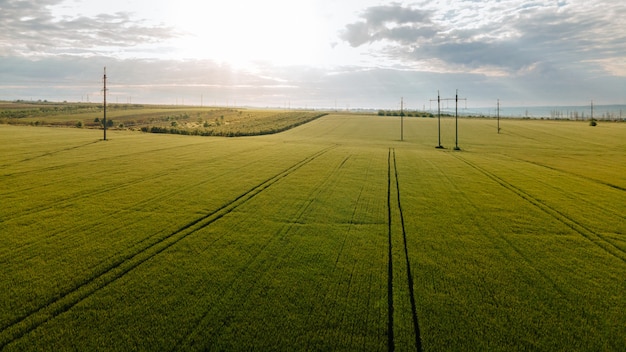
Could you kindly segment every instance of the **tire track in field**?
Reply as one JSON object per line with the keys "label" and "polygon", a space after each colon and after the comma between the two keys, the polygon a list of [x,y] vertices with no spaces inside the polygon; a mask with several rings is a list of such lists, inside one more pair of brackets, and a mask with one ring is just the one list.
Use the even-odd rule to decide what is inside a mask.
{"label": "tire track in field", "polygon": [[[365,182],[363,182],[359,190],[351,216],[349,227],[345,234],[342,242],[339,248],[333,269],[333,273],[336,269],[338,263],[346,245],[347,240],[348,236],[354,225],[359,203],[360,203],[365,186]],[[371,160],[370,160],[363,180],[367,180],[370,171],[371,165]]]}
{"label": "tire track in field", "polygon": [[87,146],[93,144],[101,142],[101,140],[96,140],[90,142],[75,146],[63,148],[59,150],[53,151],[38,155],[27,158],[26,158],[15,163],[16,164],[29,161],[35,160],[40,158],[57,154],[67,151],[69,151],[82,148]]}
{"label": "tire track in field", "polygon": [[564,170],[554,167],[537,162],[523,159],[516,157],[512,157],[512,158],[531,164],[545,168],[565,174],[570,175],[586,180],[605,186],[621,191],[626,191],[626,188],[621,186],[617,185],[604,181],[572,172]]}
{"label": "tire track in field", "polygon": [[[362,180],[358,181],[360,187],[355,200],[348,226],[342,237],[330,276],[337,278],[345,278],[345,280],[335,284],[337,289],[328,289],[324,295],[323,302],[330,302],[325,305],[325,316],[329,318],[331,324],[339,324],[343,325],[346,322],[352,322],[348,329],[344,330],[347,336],[342,339],[335,331],[331,332],[324,336],[324,339],[328,338],[334,341],[342,341],[335,345],[336,348],[356,345],[353,341],[355,333],[357,334],[354,321],[349,320],[348,313],[345,309],[341,309],[338,302],[348,300],[352,294],[361,295],[357,284],[353,284],[356,280],[359,264],[367,264],[357,260],[351,261],[351,265],[340,269],[339,264],[345,252],[352,247],[351,243],[353,239],[352,233],[356,230],[358,212],[369,177],[372,167],[372,158],[370,158]],[[366,307],[371,307],[371,291],[374,284],[372,279],[373,263],[369,261],[367,269],[361,268],[361,270],[367,270],[370,274],[367,281],[366,288],[366,293],[361,294],[367,298],[364,305]],[[322,347],[315,345],[313,346],[307,345],[307,350],[316,350]],[[370,318],[368,313],[364,320],[364,325],[368,326]],[[348,159],[347,157],[342,164],[343,165]]]}
{"label": "tire track in field", "polygon": [[[504,250],[498,242],[497,239],[501,240],[515,252],[526,264],[549,284],[553,289],[563,300],[570,301],[569,296],[558,284],[555,280],[548,275],[543,269],[536,264],[532,257],[526,254],[509,239],[505,236],[502,236],[500,232],[493,226],[492,222],[486,219],[481,223],[487,224],[494,234],[496,234],[497,238],[493,237],[481,232],[481,235],[494,245],[495,248],[507,258],[509,258],[511,253]],[[484,218],[483,212],[471,201],[465,193],[460,190],[457,183],[452,180],[447,173],[442,170],[440,166],[430,160],[429,162],[432,166],[437,169],[442,176],[446,179],[448,184],[453,188],[465,199],[466,203],[473,207],[480,218]],[[497,301],[492,294],[492,300],[494,304],[498,305]]]}
{"label": "tire track in field", "polygon": [[[262,274],[255,275],[251,278],[245,276],[254,263],[260,260],[264,263],[260,258],[267,248],[274,242],[278,240],[283,240],[286,236],[296,224],[303,224],[302,219],[311,205],[318,198],[316,197],[326,190],[334,175],[340,170],[352,155],[348,155],[343,160],[332,172],[310,192],[308,197],[298,208],[293,219],[289,222],[284,224],[276,234],[258,248],[260,249],[252,256],[237,270],[237,274],[231,282],[218,290],[218,301],[199,318],[195,324],[184,337],[179,340],[173,350],[191,350],[196,342],[196,337],[200,331],[204,331],[210,329],[210,324],[218,318],[221,325],[217,326],[212,336],[215,337],[228,323],[234,317],[230,315],[215,317],[215,307],[221,307],[245,304],[240,300],[244,297],[233,295],[233,292],[252,292],[259,281],[269,275],[271,266],[278,266],[296,250],[296,245],[294,244],[285,251],[281,251],[282,256],[273,256],[273,259],[265,264],[266,268],[262,270]],[[233,297],[240,297],[240,299],[224,303]],[[211,343],[203,341],[206,345]],[[309,311],[309,315],[313,312]]]}
{"label": "tire track in field", "polygon": [[[19,209],[12,213],[7,214],[3,214],[3,219],[0,219],[0,223],[10,219],[14,219],[25,216],[29,216],[35,213],[44,211],[58,207],[68,202],[71,202],[104,194],[114,189],[117,190],[134,187],[139,182],[143,182],[152,179],[165,176],[176,170],[180,170],[180,166],[164,169],[157,173],[146,176],[141,176],[131,179],[125,178],[124,182],[112,183],[107,187],[101,187],[94,189],[88,189],[74,193],[69,193],[65,196],[56,198],[54,201],[46,203],[30,208],[28,212],[22,214]],[[29,190],[45,187],[59,183],[66,183],[68,179],[61,179],[46,184],[23,189],[18,189],[12,192],[8,192],[3,195],[7,196],[16,193],[20,193]],[[85,163],[98,163],[98,160],[93,160]],[[54,167],[54,169],[60,169],[66,165],[58,167]],[[50,168],[45,168],[36,171],[44,171]],[[97,177],[96,173],[93,177]]]}
{"label": "tire track in field", "polygon": [[[537,162],[528,160],[521,158],[507,155],[509,158],[547,169],[559,173],[566,175],[573,176],[580,179],[592,182],[596,184],[604,186],[620,191],[626,191],[626,188],[600,180],[590,177],[571,172]],[[617,217],[619,217],[626,220],[626,215],[620,213],[611,208],[607,208],[601,203],[593,203],[583,198],[578,198],[579,200],[588,204],[598,209],[600,209],[605,213],[610,213]],[[558,191],[563,191],[556,187],[552,184],[541,181],[537,181]]]}
{"label": "tire track in field", "polygon": [[120,278],[130,271],[164,251],[190,235],[210,225],[244,204],[266,189],[337,146],[329,146],[305,158],[262,182],[211,212],[186,224],[175,231],[141,248],[136,248],[111,262],[104,265],[81,283],[70,289],[57,295],[44,304],[13,320],[0,329],[0,350],[56,317],[68,311],[81,301]]}
{"label": "tire track in field", "polygon": [[101,140],[96,140],[86,143],[82,144],[64,148],[57,150],[41,154],[28,157],[24,159],[11,162],[0,165],[0,168],[3,168],[34,160],[44,157],[53,155],[68,151],[79,149],[96,143],[101,142]]}
{"label": "tire track in field", "polygon": [[392,214],[391,191],[391,147],[388,152],[387,193],[387,208],[388,230],[388,280],[387,284],[388,288],[388,325],[387,329],[388,343],[388,351],[395,351],[394,330],[394,317],[393,284],[393,255],[392,232]]}
{"label": "tire track in field", "polygon": [[[49,233],[32,241],[13,248],[11,251],[0,255],[0,261],[5,260],[10,257],[13,259],[19,258],[18,254],[38,245],[41,241],[48,241],[52,238],[68,233],[73,234],[74,237],[81,236],[82,231],[88,228],[93,232],[108,225],[105,221],[94,226],[93,219],[86,219],[85,221],[78,223],[71,227],[61,229],[58,231]],[[164,200],[170,197],[206,184],[214,182],[214,178],[203,180],[192,184],[175,188],[166,189],[155,193],[152,197],[145,198],[138,202],[130,205],[122,209],[118,209],[115,214],[140,210],[142,206]],[[122,183],[120,187],[114,186],[106,189],[97,193],[88,193],[84,194],[79,197],[68,198],[64,201],[70,200],[73,201],[84,198],[88,198],[94,195],[106,193],[112,189],[120,190],[137,187],[138,182],[144,182],[170,174],[174,170],[179,170],[181,166],[165,170],[159,173]],[[229,154],[209,159],[208,162],[230,157],[239,153],[244,153],[258,149],[250,148],[242,151]],[[228,170],[231,172],[245,168],[255,163],[256,161]],[[45,209],[55,209],[59,207],[58,203],[64,204],[61,201],[47,207]],[[24,216],[32,215],[32,213],[21,215]],[[3,221],[4,220],[0,220],[0,225]],[[71,236],[65,239],[71,239]],[[221,175],[226,175],[226,172]],[[150,239],[146,238],[144,241]]]}
{"label": "tire track in field", "polygon": [[[537,166],[566,175],[573,176],[585,180],[620,191],[626,191],[626,188],[625,188],[592,178],[556,168],[536,162],[514,157],[510,157],[510,158],[533,165]],[[611,208],[604,206],[604,202],[600,203],[594,203],[583,197],[577,197],[575,200],[586,204],[600,211],[604,214],[610,214],[615,217],[620,218],[622,222],[626,220],[626,214],[621,213]],[[567,193],[567,192],[557,187],[553,184],[540,180],[534,180],[561,193]]]}
{"label": "tire track in field", "polygon": [[[138,182],[143,182],[165,176],[174,171],[180,170],[182,166],[175,166],[163,170],[157,173],[130,179],[126,178],[124,182],[111,183],[109,187],[105,187],[93,189],[89,189],[56,198],[55,201],[40,205],[29,209],[28,213],[20,214],[19,208],[14,213],[6,214],[2,214],[2,218],[0,218],[0,224],[7,220],[31,215],[34,213],[44,211],[55,208],[70,201],[70,202],[99,195],[104,194],[114,189],[118,190],[136,187]],[[28,188],[23,188],[10,192],[3,193],[4,196],[53,185],[57,183],[66,183],[68,179],[61,179],[56,181]],[[48,168],[44,168],[32,171],[44,171],[50,169],[59,169],[67,165],[71,165],[75,166],[84,163],[98,163],[103,160],[120,158],[115,156],[100,159],[61,165]],[[248,148],[243,150],[213,157],[205,161],[211,162],[235,156],[241,153],[258,150],[258,148]],[[164,148],[143,152],[128,154],[123,157],[136,155],[134,154],[141,154],[149,152],[165,150],[170,150],[173,148]],[[194,155],[198,152],[193,150],[185,155]],[[96,173],[93,177],[97,177]]]}
{"label": "tire track in field", "polygon": [[[26,214],[18,209],[11,213],[7,213],[0,215],[0,224],[8,220],[15,220],[27,216],[31,216],[36,213],[58,208],[68,203],[74,203],[85,198],[89,198],[108,193],[112,190],[120,191],[126,189],[131,189],[137,186],[138,183],[145,182],[169,175],[174,171],[180,170],[182,166],[177,166],[168,168],[156,173],[145,176],[140,176],[130,179],[125,178],[124,182],[111,183],[109,187],[105,187],[85,190],[57,198],[53,201],[30,208]],[[222,160],[238,155],[240,153],[245,153],[258,150],[258,148],[248,148],[243,150],[217,156],[206,160],[206,163]],[[166,196],[178,193],[178,189],[174,190],[157,192],[153,197],[137,204],[148,204],[152,201],[162,199]],[[62,183],[67,181],[63,179],[58,181],[33,188],[48,186],[55,183]],[[209,180],[198,182],[196,186],[212,182]],[[17,191],[5,194],[6,195],[23,191],[18,189]],[[187,155],[194,155],[196,151],[192,151]],[[46,236],[45,239],[52,236]]]}
{"label": "tire track in field", "polygon": [[584,225],[553,207],[551,207],[529,193],[492,173],[461,157],[454,154],[449,154],[481,173],[528,202],[545,213],[549,215],[559,222],[570,228],[583,237],[606,252],[622,262],[626,263],[626,251],[617,246],[613,243],[607,240],[601,235]]}
{"label": "tire track in field", "polygon": [[[77,166],[83,164],[98,162],[106,160],[117,160],[121,157],[137,156],[140,155],[145,154],[149,155],[156,152],[163,151],[170,151],[174,149],[189,147],[191,144],[186,144],[184,145],[172,146],[129,153],[122,155],[113,155],[106,157],[96,159],[75,161],[62,164],[58,165],[54,165],[42,168],[38,168],[30,170],[17,171],[12,173],[0,174],[0,178],[5,177],[44,171],[52,171],[73,166]],[[94,142],[95,143],[99,142],[99,140]],[[194,146],[197,144],[193,144]]]}
{"label": "tire track in field", "polygon": [[[415,347],[417,351],[422,351],[422,346],[414,289],[414,285],[408,249],[407,238],[404,217],[401,201],[400,189],[396,157],[395,148],[389,148],[388,161],[388,175],[387,182],[388,190],[387,194],[388,216],[388,234],[389,248],[388,253],[389,257],[388,272],[388,308],[389,322],[388,349],[391,351],[395,350],[395,340],[393,334],[394,313],[393,290],[393,247],[392,243],[393,231],[392,226],[393,222],[392,215],[392,209],[397,206],[400,222],[403,241],[403,252],[405,260],[409,298],[411,306],[411,318],[412,318]],[[392,184],[395,184],[395,197],[392,197]]]}

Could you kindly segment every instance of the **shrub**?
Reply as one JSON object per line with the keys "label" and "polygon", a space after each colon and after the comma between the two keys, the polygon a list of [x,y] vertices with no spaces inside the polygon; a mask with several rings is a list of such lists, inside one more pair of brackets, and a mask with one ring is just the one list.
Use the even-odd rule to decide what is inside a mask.
{"label": "shrub", "polygon": [[76,124],[77,129],[78,128],[82,128],[83,126],[83,125],[82,121],[78,121]]}
{"label": "shrub", "polygon": [[589,124],[591,126],[597,126],[597,120],[593,119],[592,118]]}

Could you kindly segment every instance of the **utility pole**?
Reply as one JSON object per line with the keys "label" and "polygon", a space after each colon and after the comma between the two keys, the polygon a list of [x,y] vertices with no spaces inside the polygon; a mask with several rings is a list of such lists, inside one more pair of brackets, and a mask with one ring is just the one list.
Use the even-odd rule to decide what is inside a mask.
{"label": "utility pole", "polygon": [[498,99],[497,102],[497,132],[499,135],[500,131],[500,99]]}
{"label": "utility pole", "polygon": [[[445,148],[441,144],[441,130],[440,121],[441,111],[440,109],[441,101],[449,101],[454,100],[456,104],[455,113],[456,134],[455,141],[455,145],[454,150],[461,150],[458,146],[458,100],[468,100],[465,98],[458,98],[458,90],[457,88],[455,98],[441,98],[438,90],[438,96],[437,100],[438,104],[438,125],[439,143],[436,148],[441,149]],[[435,101],[432,98],[431,101]]]}
{"label": "utility pole", "polygon": [[594,109],[593,100],[591,100],[591,121],[595,120],[594,119]]}
{"label": "utility pole", "polygon": [[458,101],[461,100],[466,100],[465,98],[459,99],[458,94],[458,88],[456,91],[455,100],[456,104],[455,111],[455,115],[456,131],[455,146],[454,150],[461,150],[459,146],[458,145]]}
{"label": "utility pole", "polygon": [[404,115],[403,108],[403,97],[401,97],[401,108],[400,112],[401,122],[401,141],[403,141],[403,119]]}
{"label": "utility pole", "polygon": [[[438,149],[444,149],[444,148],[441,144],[441,125],[440,121],[441,117],[441,112],[440,105],[441,102],[440,93],[438,89],[438,96],[436,100],[438,104],[438,145],[435,147]],[[434,99],[430,99],[431,102],[435,100]]]}
{"label": "utility pole", "polygon": [[107,94],[106,82],[107,78],[106,73],[106,67],[104,67],[104,74],[103,78],[104,86],[103,90],[104,94],[104,101],[103,105],[104,109],[103,110],[104,112],[103,117],[104,135],[103,139],[106,141],[107,140],[106,133],[107,128],[106,113],[106,92]]}

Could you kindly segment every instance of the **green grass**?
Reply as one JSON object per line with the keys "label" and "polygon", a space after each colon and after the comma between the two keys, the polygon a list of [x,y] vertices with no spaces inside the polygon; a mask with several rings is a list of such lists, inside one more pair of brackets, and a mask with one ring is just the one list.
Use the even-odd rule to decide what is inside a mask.
{"label": "green grass", "polygon": [[281,134],[237,139],[149,134],[111,130],[108,141],[102,141],[101,131],[0,125],[0,350],[383,350],[480,350],[623,350],[626,346],[626,241],[626,124],[603,123],[591,128],[585,122],[501,120],[502,134],[496,134],[495,120],[460,120],[459,153],[454,147],[454,119],[442,120],[443,150],[438,150],[436,119],[405,118],[404,141],[400,141],[399,117],[328,115]]}

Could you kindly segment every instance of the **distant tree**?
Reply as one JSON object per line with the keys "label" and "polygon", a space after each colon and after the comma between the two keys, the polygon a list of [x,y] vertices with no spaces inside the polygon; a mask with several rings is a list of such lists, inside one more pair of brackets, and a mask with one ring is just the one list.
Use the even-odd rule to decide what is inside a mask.
{"label": "distant tree", "polygon": [[107,119],[107,127],[113,127],[114,125],[114,124],[113,120],[109,119],[108,121]]}

